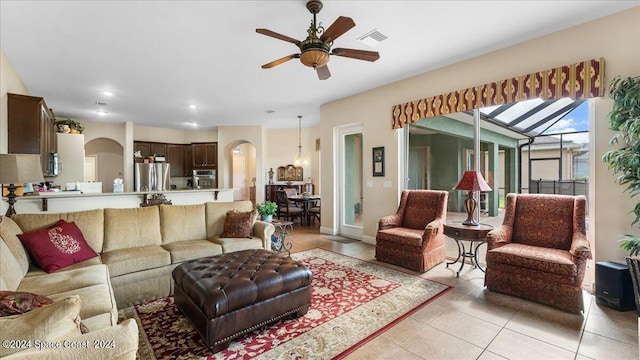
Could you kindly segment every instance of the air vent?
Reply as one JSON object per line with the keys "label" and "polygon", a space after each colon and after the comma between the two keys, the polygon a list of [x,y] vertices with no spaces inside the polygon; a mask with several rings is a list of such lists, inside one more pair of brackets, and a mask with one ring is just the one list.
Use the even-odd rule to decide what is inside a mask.
{"label": "air vent", "polygon": [[109,105],[105,102],[96,101],[96,105],[101,106],[106,106]]}
{"label": "air vent", "polygon": [[357,39],[358,40],[372,47],[374,47],[380,43],[381,42],[388,38],[388,37],[375,29]]}

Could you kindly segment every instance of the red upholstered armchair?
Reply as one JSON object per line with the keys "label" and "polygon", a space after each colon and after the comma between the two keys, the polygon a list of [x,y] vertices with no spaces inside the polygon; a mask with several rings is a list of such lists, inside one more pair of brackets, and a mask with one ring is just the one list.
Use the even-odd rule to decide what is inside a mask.
{"label": "red upholstered armchair", "polygon": [[395,215],[386,216],[380,219],[378,232],[376,238],[376,259],[380,261],[390,263],[421,272],[427,271],[445,260],[445,248],[443,228],[446,219],[448,192],[444,191],[424,190],[406,190],[402,193],[399,207]]}
{"label": "red upholstered armchair", "polygon": [[541,194],[507,194],[505,216],[501,226],[489,232],[487,236],[488,252],[486,258],[485,286],[490,290],[527,299],[577,313],[583,311],[582,281],[585,273],[586,261],[591,258],[590,244],[586,236],[585,223],[586,198],[582,196],[548,195]]}

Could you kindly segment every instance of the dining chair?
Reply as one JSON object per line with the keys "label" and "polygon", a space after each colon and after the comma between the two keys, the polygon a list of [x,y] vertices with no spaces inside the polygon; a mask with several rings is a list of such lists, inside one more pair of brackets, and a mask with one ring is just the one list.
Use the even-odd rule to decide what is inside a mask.
{"label": "dining chair", "polygon": [[316,217],[319,223],[321,222],[320,216],[321,210],[320,200],[317,201],[315,201],[313,205],[307,210],[308,214],[313,220],[314,224],[315,224]]}
{"label": "dining chair", "polygon": [[291,204],[289,200],[286,192],[282,190],[278,190],[276,193],[276,202],[278,206],[277,213],[278,218],[288,219],[293,222],[297,216],[300,220],[301,226],[304,213],[303,209]]}

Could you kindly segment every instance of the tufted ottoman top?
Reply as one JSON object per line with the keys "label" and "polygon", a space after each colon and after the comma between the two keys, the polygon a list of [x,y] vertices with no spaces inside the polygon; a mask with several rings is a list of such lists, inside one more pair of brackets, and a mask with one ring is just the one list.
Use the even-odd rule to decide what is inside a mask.
{"label": "tufted ottoman top", "polygon": [[210,320],[214,318],[276,296],[281,295],[311,284],[312,274],[310,270],[303,265],[293,260],[283,253],[275,253],[271,251],[260,249],[255,249],[228,253],[211,257],[202,258],[185,262],[175,268],[172,274],[176,286],[182,289]]}

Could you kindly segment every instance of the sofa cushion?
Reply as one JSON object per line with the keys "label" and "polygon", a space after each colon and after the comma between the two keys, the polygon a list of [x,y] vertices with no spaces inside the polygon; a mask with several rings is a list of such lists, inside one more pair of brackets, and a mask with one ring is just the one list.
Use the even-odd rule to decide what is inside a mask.
{"label": "sofa cushion", "polygon": [[83,303],[80,316],[85,319],[105,314],[109,317],[102,317],[100,322],[87,320],[86,324],[92,331],[103,327],[116,325],[117,321],[117,309],[107,265],[101,264],[72,270],[62,270],[56,273],[33,276],[27,276],[20,285],[18,290],[36,293],[50,297],[55,300],[73,295],[78,295]]}
{"label": "sofa cushion", "polygon": [[3,284],[1,290],[9,290],[13,291],[17,289],[25,274],[22,270],[20,265],[11,252],[3,239],[0,239],[0,278]]}
{"label": "sofa cushion", "polygon": [[35,276],[29,276],[25,277],[18,288],[18,291],[23,291],[37,293],[45,296],[49,296],[60,293],[100,284],[108,283],[109,279],[109,273],[106,265],[100,264],[72,270],[64,270],[54,273]]}
{"label": "sofa cushion", "polygon": [[170,252],[171,258],[171,263],[175,264],[194,259],[222,254],[223,250],[222,246],[206,240],[190,240],[188,241],[183,241],[162,245],[164,249]]}
{"label": "sofa cushion", "polygon": [[152,269],[171,264],[171,258],[169,252],[159,246],[147,246],[116,250],[103,253],[101,257],[104,264],[108,266],[111,277],[114,277],[143,270]]}
{"label": "sofa cushion", "polygon": [[[98,256],[82,261],[69,266],[64,268],[63,271],[73,270],[95,265],[101,265],[103,264],[99,256]],[[32,264],[33,265],[29,268],[29,272],[24,277],[37,276],[48,274],[45,271],[36,265]]]}
{"label": "sofa cushion", "polygon": [[207,238],[206,233],[205,210],[204,204],[197,205],[159,205],[161,228],[162,244],[167,244],[187,240],[204,240]]}
{"label": "sofa cushion", "polygon": [[104,214],[103,209],[90,210],[73,212],[59,213],[19,214],[11,216],[23,231],[21,232],[30,232],[49,227],[61,220],[68,222],[75,222],[89,245],[97,253],[101,253],[104,239]]}
{"label": "sofa cushion", "polygon": [[59,220],[56,224],[48,228],[43,229],[18,235],[38,265],[48,273],[54,272],[67,266],[98,256],[87,243],[82,233],[73,222],[69,223],[63,220]]}
{"label": "sofa cushion", "polygon": [[263,249],[263,243],[261,239],[257,238],[229,238],[215,237],[211,239],[212,242],[221,246],[224,253],[234,252],[243,250],[258,249]]}
{"label": "sofa cushion", "polygon": [[27,292],[4,291],[0,291],[0,317],[12,315],[22,314],[47,305],[53,304],[53,300],[45,296]]}
{"label": "sofa cushion", "polygon": [[150,207],[114,209],[104,209],[105,236],[104,241],[103,252],[107,252],[115,250],[156,245],[161,245],[160,219],[158,206],[148,206]]}
{"label": "sofa cushion", "polygon": [[577,276],[577,266],[573,261],[572,256],[568,251],[557,249],[540,247],[516,243],[510,243],[491,250],[487,254],[487,263],[498,264],[504,264],[565,276],[573,277]]}
{"label": "sofa cushion", "polygon": [[251,238],[254,223],[256,218],[256,214],[254,211],[242,212],[236,210],[232,210],[227,212],[224,224],[223,232],[219,237],[228,238]]}
{"label": "sofa cushion", "polygon": [[205,203],[206,232],[207,238],[211,238],[215,236],[220,236],[223,232],[227,212],[234,209],[240,211],[245,212],[253,210],[253,204],[248,200],[244,201],[230,202],[209,202]]}
{"label": "sofa cushion", "polygon": [[379,230],[376,236],[376,240],[378,241],[382,240],[414,247],[418,247],[422,246],[423,241],[422,237],[425,231],[424,229],[413,229],[401,227],[395,227],[382,230]]}
{"label": "sofa cushion", "polygon": [[19,268],[22,273],[21,277],[25,275],[29,269],[30,261],[26,248],[24,246],[17,236],[18,234],[22,234],[23,232],[16,222],[11,218],[0,216],[0,236],[4,241],[19,265]]}
{"label": "sofa cushion", "polygon": [[[0,329],[11,329],[11,331],[0,331],[0,340],[14,340],[18,339],[24,341],[33,341],[38,340],[42,342],[59,340],[80,334],[80,319],[79,314],[82,303],[78,296],[71,296],[47,306],[22,314],[3,317],[0,317]],[[23,350],[23,347],[18,347],[0,346],[0,357],[5,356]]]}

